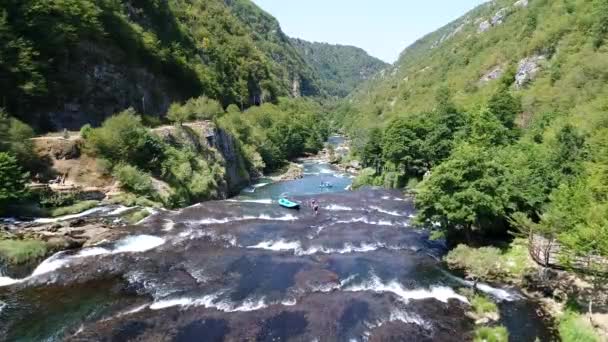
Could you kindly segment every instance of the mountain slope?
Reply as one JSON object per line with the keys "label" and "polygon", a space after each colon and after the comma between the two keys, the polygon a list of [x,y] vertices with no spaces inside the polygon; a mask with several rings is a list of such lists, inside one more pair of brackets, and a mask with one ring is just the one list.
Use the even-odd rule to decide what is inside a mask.
{"label": "mountain slope", "polygon": [[598,107],[608,93],[608,47],[604,43],[608,29],[608,3],[603,0],[578,1],[564,0],[496,0],[480,6],[459,19],[424,37],[405,50],[393,67],[360,87],[351,95],[350,101],[360,108],[362,114],[352,121],[364,118],[368,126],[380,122],[384,122],[396,115],[425,112],[435,108],[435,95],[441,87],[448,86],[455,104],[464,109],[471,109],[488,100],[498,87],[501,76],[511,73],[516,75],[512,88],[515,94],[521,98],[525,115],[520,116],[524,126],[534,114],[550,111],[582,114]]}
{"label": "mountain slope", "polygon": [[351,93],[360,83],[368,79],[383,69],[390,65],[370,55],[363,50],[357,47],[305,41],[300,39],[291,39],[292,43],[307,62],[313,67],[320,79],[320,85],[330,96],[344,97]]}
{"label": "mountain slope", "polygon": [[[248,0],[223,1],[219,0],[115,0],[73,0],[55,1],[33,0],[7,0],[0,5],[0,39],[5,42],[0,49],[0,86],[3,90],[1,105],[14,115],[42,130],[78,128],[85,123],[99,124],[105,117],[131,106],[141,113],[154,116],[164,114],[171,102],[202,95],[218,99],[226,106],[233,103],[243,107],[267,101],[274,101],[281,96],[316,95],[320,93],[312,72],[282,33],[275,19],[263,12]],[[261,28],[267,28],[264,35]]]}

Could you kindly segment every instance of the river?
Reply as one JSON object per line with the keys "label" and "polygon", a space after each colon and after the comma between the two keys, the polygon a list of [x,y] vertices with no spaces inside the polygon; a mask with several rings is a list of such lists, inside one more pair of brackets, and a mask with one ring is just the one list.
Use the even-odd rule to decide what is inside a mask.
{"label": "river", "polygon": [[[7,341],[313,341],[463,341],[471,339],[474,322],[465,316],[470,304],[457,290],[471,285],[447,272],[440,261],[446,251],[443,243],[429,240],[427,232],[410,227],[415,212],[411,200],[397,191],[367,189],[354,192],[345,191],[352,178],[319,161],[309,160],[304,163],[304,179],[279,183],[263,180],[232,200],[201,203],[179,211],[163,211],[130,228],[115,240],[77,251],[59,253],[46,260],[27,278],[5,280],[0,289],[0,337]],[[503,323],[508,327],[513,341],[549,340],[551,336],[535,312],[535,306],[515,290],[481,286],[500,305]],[[275,201],[282,193],[305,203],[313,197],[319,201],[321,209],[317,217],[305,205],[299,212],[280,208]],[[320,182],[330,182],[333,188],[319,188]]]}

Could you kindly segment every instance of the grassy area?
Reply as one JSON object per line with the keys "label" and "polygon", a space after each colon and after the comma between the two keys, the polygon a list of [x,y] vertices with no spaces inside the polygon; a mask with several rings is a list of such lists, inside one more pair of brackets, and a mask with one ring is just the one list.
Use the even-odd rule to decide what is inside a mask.
{"label": "grassy area", "polygon": [[142,209],[137,211],[136,211],[124,217],[125,220],[130,224],[136,224],[150,215],[150,212],[146,209]]}
{"label": "grassy area", "polygon": [[488,314],[498,314],[498,308],[496,304],[492,301],[486,297],[481,295],[475,295],[471,300],[471,304],[472,308],[476,315],[482,317]]}
{"label": "grassy area", "polygon": [[0,259],[5,260],[10,263],[15,264],[22,264],[31,261],[43,258],[47,253],[48,251],[46,243],[38,240],[0,240]]}
{"label": "grassy area", "polygon": [[477,330],[476,328],[474,340],[476,342],[508,342],[509,338],[508,339],[509,334],[506,328],[502,326],[495,327],[479,327]]}
{"label": "grassy area", "polygon": [[559,320],[558,326],[559,334],[563,342],[600,342],[600,337],[595,332],[593,328],[587,320],[581,315],[568,309]]}
{"label": "grassy area", "polygon": [[124,193],[119,195],[112,198],[107,202],[110,204],[118,204],[130,207],[138,206],[145,207],[161,208],[163,204],[155,202],[143,197],[128,193]]}
{"label": "grassy area", "polygon": [[501,264],[507,274],[516,279],[521,279],[525,273],[529,268],[533,267],[533,263],[530,259],[526,239],[517,238],[508,247],[502,250]]}
{"label": "grassy area", "polygon": [[54,208],[49,210],[49,216],[53,217],[57,217],[66,215],[77,214],[93,208],[99,205],[99,201],[92,200],[86,201],[78,202],[72,205],[63,207]]}

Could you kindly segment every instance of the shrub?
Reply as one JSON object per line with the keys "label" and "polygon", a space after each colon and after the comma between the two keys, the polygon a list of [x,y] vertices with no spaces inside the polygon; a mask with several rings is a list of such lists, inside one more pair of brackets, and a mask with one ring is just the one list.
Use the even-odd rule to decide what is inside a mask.
{"label": "shrub", "polygon": [[146,129],[141,122],[141,118],[137,116],[133,109],[129,109],[107,119],[100,128],[95,129],[90,132],[87,144],[90,149],[94,154],[107,160],[114,164],[121,162],[131,162],[151,157],[140,155],[141,149],[145,142],[145,138],[148,133]]}
{"label": "shrub", "polygon": [[474,342],[508,342],[508,338],[509,334],[506,328],[502,326],[496,327],[481,327],[477,329],[476,328]]}
{"label": "shrub", "polygon": [[120,183],[121,188],[132,193],[150,198],[154,198],[154,187],[151,178],[148,174],[141,171],[135,167],[127,164],[119,164],[114,169],[114,175]]}
{"label": "shrub", "polygon": [[468,277],[472,279],[476,282],[482,280],[488,280],[503,274],[502,268],[500,266],[500,260],[501,252],[499,249],[492,247],[473,248],[465,245],[459,245],[445,257],[445,260],[451,268],[461,269],[464,270]]}
{"label": "shrub", "polygon": [[498,308],[496,304],[492,301],[486,297],[481,295],[475,295],[471,300],[471,305],[475,313],[479,316],[483,316],[489,314],[498,313]]}
{"label": "shrub", "polygon": [[96,207],[99,205],[99,201],[91,200],[87,201],[78,202],[74,204],[67,206],[57,208],[53,209],[49,213],[51,217],[57,217],[67,215],[77,214]]}
{"label": "shrub", "polygon": [[562,317],[559,322],[558,330],[562,341],[567,342],[596,342],[601,341],[593,329],[584,319],[581,315],[569,310]]}
{"label": "shrub", "polygon": [[16,158],[7,153],[0,152],[0,211],[4,208],[7,203],[11,201],[19,201],[25,198],[26,194],[26,189],[27,173],[22,172],[21,168],[18,166]]}
{"label": "shrub", "polygon": [[204,96],[196,98],[193,98],[189,100],[184,104],[175,103],[170,106],[167,116],[168,119],[173,122],[179,124],[192,120],[210,120],[219,116],[224,113],[224,111],[221,105],[218,101],[210,99]]}
{"label": "shrub", "polygon": [[90,135],[93,130],[92,126],[89,124],[85,124],[85,125],[81,127],[80,132],[81,137],[86,140],[90,137]]}

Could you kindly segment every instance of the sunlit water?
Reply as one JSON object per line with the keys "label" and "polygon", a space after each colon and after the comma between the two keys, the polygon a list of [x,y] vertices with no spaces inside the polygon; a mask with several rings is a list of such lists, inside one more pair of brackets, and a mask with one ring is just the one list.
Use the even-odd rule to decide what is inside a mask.
{"label": "sunlit water", "polygon": [[[412,202],[396,191],[377,190],[343,191],[351,182],[349,177],[336,172],[328,165],[308,162],[305,166],[306,178],[295,181],[259,185],[232,200],[199,204],[177,212],[160,212],[136,227],[129,228],[118,240],[76,251],[60,253],[43,262],[30,276],[20,279],[0,278],[0,335],[9,341],[69,340],[74,341],[402,341],[463,341],[471,339],[474,323],[464,315],[470,305],[458,289],[469,286],[467,282],[445,271],[440,261],[445,249],[442,243],[429,241],[427,232],[410,227],[414,211]],[[548,340],[550,336],[534,312],[534,307],[515,290],[486,286],[480,287],[499,304],[514,341]],[[276,204],[275,199],[285,192],[294,200],[305,203],[314,197],[322,207],[317,217],[306,205],[299,211],[283,209]],[[323,181],[334,184],[330,189],[318,188]]]}

